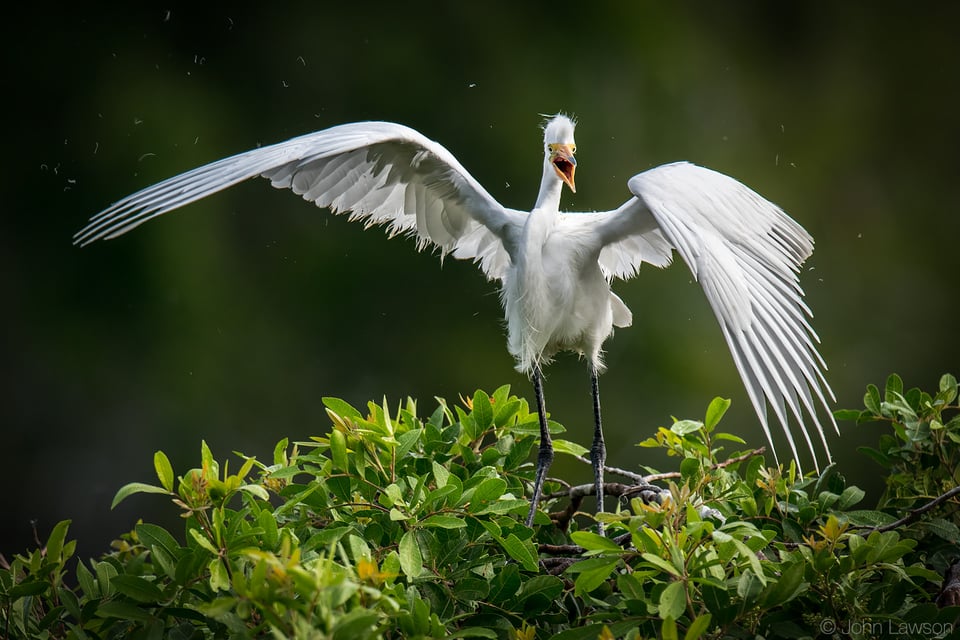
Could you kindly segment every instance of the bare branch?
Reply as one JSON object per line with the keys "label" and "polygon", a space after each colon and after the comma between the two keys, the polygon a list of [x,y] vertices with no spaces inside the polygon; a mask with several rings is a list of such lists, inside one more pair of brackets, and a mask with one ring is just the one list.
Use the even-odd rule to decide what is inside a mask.
{"label": "bare branch", "polygon": [[[642,475],[616,467],[604,465],[605,472],[612,473],[642,483],[648,483],[660,480],[678,478],[682,475],[678,472],[669,472],[663,473]],[[764,454],[767,448],[763,446],[747,452],[741,455],[710,466],[709,469],[717,469],[726,467],[746,460],[752,457]],[[586,464],[591,465],[592,463],[589,459],[581,456],[573,456],[578,460]]]}
{"label": "bare branch", "polygon": [[877,531],[881,533],[899,528],[916,520],[922,515],[954,497],[960,494],[960,486],[953,488],[929,502],[919,507],[908,512],[906,516],[892,523],[880,526],[868,526],[864,525],[858,526],[855,528]]}

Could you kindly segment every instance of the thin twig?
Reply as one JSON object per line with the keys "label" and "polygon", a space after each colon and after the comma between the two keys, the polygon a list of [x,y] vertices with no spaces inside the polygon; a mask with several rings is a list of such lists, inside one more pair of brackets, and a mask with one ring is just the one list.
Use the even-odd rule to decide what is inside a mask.
{"label": "thin twig", "polygon": [[[709,466],[708,469],[712,470],[719,469],[744,461],[752,457],[764,454],[767,451],[765,445],[758,448],[747,452],[741,455]],[[681,478],[681,472],[665,472],[667,473],[653,474],[644,477],[649,482],[667,479]]]}
{"label": "thin twig", "polygon": [[[642,482],[645,480],[645,476],[620,468],[608,465],[604,465],[604,471],[618,475],[635,481]],[[592,461],[589,459],[582,456],[574,456],[574,458],[586,464],[592,465]]]}
{"label": "thin twig", "polygon": [[929,502],[919,507],[908,512],[906,516],[890,524],[879,526],[872,526],[860,525],[855,528],[884,532],[896,529],[916,520],[923,514],[931,510],[950,499],[960,494],[960,486],[957,486]]}
{"label": "thin twig", "polygon": [[[643,475],[639,474],[616,467],[605,465],[604,471],[619,475],[638,482],[648,483],[660,480],[677,478],[681,477],[680,472],[671,472]],[[764,454],[767,451],[765,445],[736,457],[728,459],[722,462],[710,465],[709,469],[720,469],[743,461],[755,456]],[[586,464],[593,464],[590,460],[582,456],[574,456],[574,458]]]}
{"label": "thin twig", "polygon": [[563,557],[556,558],[541,558],[540,562],[546,570],[549,575],[560,575],[570,566],[579,560],[581,558]]}
{"label": "thin twig", "polygon": [[586,551],[578,545],[572,544],[552,544],[540,543],[538,546],[538,550],[543,553],[553,556],[579,555]]}
{"label": "thin twig", "polygon": [[[645,491],[664,492],[663,488],[650,484],[654,481],[677,478],[682,475],[678,472],[641,475],[616,467],[604,465],[604,471],[631,479],[636,484],[604,483],[604,491],[606,495],[622,497]],[[566,509],[549,515],[560,530],[566,531],[570,521],[579,510],[584,498],[595,494],[595,484],[570,485],[565,483],[565,488],[542,497],[544,501],[561,498],[568,498],[570,502]],[[708,469],[720,469],[743,461],[766,452],[766,447],[761,447],[712,465]],[[590,460],[581,456],[573,456],[586,464],[592,464]]]}
{"label": "thin twig", "polygon": [[[569,504],[564,510],[551,513],[550,517],[561,531],[566,531],[570,521],[579,511],[584,497],[595,495],[595,487],[592,483],[572,486],[568,490],[554,492],[543,497],[544,501],[561,498],[569,498]],[[620,498],[641,491],[653,491],[657,493],[665,491],[663,488],[645,483],[641,484],[628,484],[612,483],[604,483],[604,495]]]}

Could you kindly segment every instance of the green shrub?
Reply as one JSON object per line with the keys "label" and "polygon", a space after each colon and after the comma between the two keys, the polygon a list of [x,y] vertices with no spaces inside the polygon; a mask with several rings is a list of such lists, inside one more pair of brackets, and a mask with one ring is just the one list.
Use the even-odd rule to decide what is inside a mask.
{"label": "green shrub", "polygon": [[[281,440],[269,465],[242,455],[235,474],[202,444],[200,466],[177,476],[162,451],[153,458],[158,485],[132,483],[120,489],[113,504],[139,493],[167,494],[185,519],[182,536],[142,521],[114,543],[114,551],[94,560],[75,562],[66,520],[53,528],[44,548],[18,556],[0,568],[0,638],[561,638],[812,638],[820,635],[938,637],[952,631],[959,610],[934,604],[958,537],[957,499],[947,493],[957,485],[960,420],[956,414],[957,380],[945,375],[935,396],[904,389],[899,377],[890,376],[883,396],[869,386],[864,411],[838,412],[840,418],[891,424],[893,433],[881,435],[879,447],[864,451],[888,473],[885,492],[875,509],[857,509],[865,494],[831,467],[818,476],[801,476],[794,466],[771,468],[738,438],[716,429],[730,401],[713,400],[703,421],[681,420],[662,428],[640,446],[664,448],[679,461],[675,471],[657,476],[662,490],[640,492],[628,485],[610,486],[622,506],[605,515],[607,538],[591,532],[592,515],[571,514],[569,495],[583,490],[549,482],[545,509],[560,509],[557,527],[542,510],[532,530],[522,524],[539,427],[526,402],[502,387],[489,396],[481,390],[455,408],[442,401],[428,417],[420,417],[412,399],[395,410],[371,402],[364,413],[338,399],[324,399],[332,424],[329,434],[293,444]],[[581,457],[584,448],[557,438],[557,450]]]}

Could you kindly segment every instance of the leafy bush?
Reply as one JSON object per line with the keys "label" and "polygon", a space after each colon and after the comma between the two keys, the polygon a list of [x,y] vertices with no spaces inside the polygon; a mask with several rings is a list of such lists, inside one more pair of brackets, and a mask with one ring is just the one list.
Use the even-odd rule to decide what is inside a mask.
{"label": "leafy bush", "polygon": [[[491,395],[478,391],[460,407],[441,402],[427,418],[410,399],[397,410],[370,402],[365,413],[337,399],[324,399],[332,424],[329,434],[293,444],[281,440],[269,465],[242,455],[235,474],[202,444],[200,466],[177,476],[162,451],[153,458],[158,485],[132,483],[120,489],[113,504],[139,493],[167,494],[185,518],[185,533],[179,537],[154,524],[140,523],[114,543],[114,551],[94,560],[74,562],[67,521],[55,525],[44,548],[19,555],[0,569],[0,633],[2,638],[518,638],[811,638],[819,635],[937,637],[952,631],[959,609],[934,604],[958,537],[956,497],[960,419],[956,414],[957,381],[945,375],[935,396],[904,388],[899,378],[890,376],[883,394],[869,386],[863,411],[839,411],[841,419],[889,423],[894,431],[865,453],[888,471],[886,490],[876,509],[857,509],[865,494],[830,467],[818,476],[800,476],[795,467],[767,468],[760,450],[739,449],[743,441],[716,428],[730,402],[715,398],[702,421],[681,420],[662,428],[640,446],[663,448],[678,459],[677,471],[656,475],[658,486],[610,483],[610,492],[622,496],[617,512],[605,514],[607,538],[591,532],[592,516],[572,513],[570,498],[587,492],[552,480],[544,507],[560,509],[553,521],[541,510],[532,530],[522,524],[539,427],[526,402],[502,387]],[[557,438],[558,451],[582,457],[583,447]]]}

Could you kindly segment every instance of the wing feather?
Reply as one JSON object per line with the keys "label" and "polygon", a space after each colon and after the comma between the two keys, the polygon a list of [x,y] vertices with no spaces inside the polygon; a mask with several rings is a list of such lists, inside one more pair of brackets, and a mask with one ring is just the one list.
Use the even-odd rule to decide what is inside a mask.
{"label": "wing feather", "polygon": [[776,453],[766,411],[768,403],[782,427],[795,460],[798,452],[791,423],[795,422],[819,470],[818,453],[806,424],[811,421],[828,460],[830,453],[819,411],[825,410],[834,429],[838,431],[828,403],[835,399],[825,376],[826,365],[816,346],[819,340],[808,320],[811,315],[798,280],[800,267],[813,250],[812,237],[779,208],[728,176],[684,162],[661,166],[634,176],[627,182],[633,197],[617,210],[595,214],[595,233],[602,255],[614,256],[608,266],[615,276],[630,277],[644,261],[655,265],[658,251],[630,253],[638,236],[660,250],[660,240],[676,249],[702,287],[713,310],[772,450]]}
{"label": "wing feather", "polygon": [[444,254],[452,252],[456,258],[476,260],[490,279],[502,278],[516,248],[523,217],[520,212],[502,207],[445,148],[403,125],[381,122],[367,122],[342,125],[222,159],[173,177],[126,197],[91,218],[87,226],[75,235],[75,243],[84,245],[99,239],[114,238],[155,217],[184,206],[253,177],[263,176],[276,188],[288,188],[305,199],[336,213],[348,213],[351,219],[388,227],[389,234],[405,233],[415,235],[420,248],[432,243]]}
{"label": "wing feather", "polygon": [[655,219],[648,213],[645,219],[635,211],[637,201],[634,197],[618,210],[610,212],[560,213],[562,225],[590,233],[597,237],[599,249],[598,261],[606,276],[626,279],[636,275],[642,262],[663,268],[671,264],[673,247],[665,238]]}

